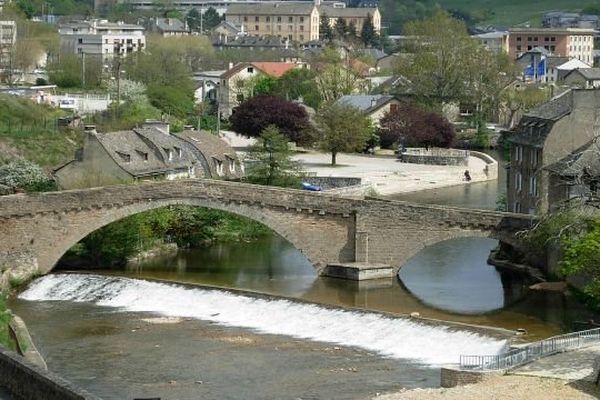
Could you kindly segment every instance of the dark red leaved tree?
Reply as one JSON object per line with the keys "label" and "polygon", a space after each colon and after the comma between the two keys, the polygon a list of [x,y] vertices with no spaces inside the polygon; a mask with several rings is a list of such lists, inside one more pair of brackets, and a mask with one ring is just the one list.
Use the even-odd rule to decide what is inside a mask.
{"label": "dark red leaved tree", "polygon": [[311,137],[309,133],[310,124],[308,115],[304,108],[297,104],[286,100],[280,97],[268,95],[258,95],[247,100],[234,109],[230,120],[232,129],[236,132],[248,137],[259,137],[261,132],[270,125],[275,125],[283,135],[285,135],[290,140],[300,144],[309,144]]}

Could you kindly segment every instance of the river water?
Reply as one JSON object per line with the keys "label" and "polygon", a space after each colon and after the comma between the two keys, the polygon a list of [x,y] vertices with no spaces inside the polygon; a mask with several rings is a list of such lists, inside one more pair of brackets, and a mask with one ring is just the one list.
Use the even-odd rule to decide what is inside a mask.
{"label": "river water", "polygon": [[[385,317],[377,313],[339,310],[275,298],[249,296],[187,284],[233,288],[289,297],[321,304],[406,314],[414,311],[425,317],[514,330],[520,328],[528,330],[527,340],[533,340],[571,329],[574,321],[594,317],[574,300],[557,293],[527,291],[528,282],[524,277],[499,271],[485,263],[490,250],[498,243],[491,239],[470,238],[447,241],[426,248],[402,267],[398,279],[356,282],[318,277],[304,256],[283,239],[275,236],[250,243],[219,244],[152,259],[123,271],[95,271],[103,275],[54,274],[38,279],[10,305],[25,320],[51,369],[75,383],[107,399],[158,397],[167,399],[356,399],[406,387],[426,387],[439,385],[439,364],[457,361],[459,353],[488,354],[500,351],[506,343],[494,334],[453,327],[435,326]],[[481,183],[398,196],[397,199],[493,209],[504,184],[502,176],[499,182]],[[173,283],[151,282],[137,278],[165,280]]]}

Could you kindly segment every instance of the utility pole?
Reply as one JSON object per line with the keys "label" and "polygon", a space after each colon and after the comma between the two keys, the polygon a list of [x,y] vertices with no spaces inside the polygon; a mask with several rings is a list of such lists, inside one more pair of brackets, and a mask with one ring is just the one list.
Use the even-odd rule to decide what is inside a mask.
{"label": "utility pole", "polygon": [[220,99],[221,95],[220,82],[219,82],[216,87],[217,89],[217,136],[220,136],[220,126],[221,108],[221,103]]}
{"label": "utility pole", "polygon": [[86,87],[85,86],[85,52],[82,52],[82,68],[81,66],[82,72],[82,88]]}
{"label": "utility pole", "polygon": [[120,85],[121,65],[121,60],[117,60],[117,99],[116,112],[118,115],[120,108],[121,88]]}

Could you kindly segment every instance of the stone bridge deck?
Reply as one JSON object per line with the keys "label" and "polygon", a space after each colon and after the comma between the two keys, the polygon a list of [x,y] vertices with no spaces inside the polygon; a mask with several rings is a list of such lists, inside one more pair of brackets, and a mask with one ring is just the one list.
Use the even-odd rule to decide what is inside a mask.
{"label": "stone bridge deck", "polygon": [[288,240],[308,258],[319,269],[332,262],[386,263],[398,268],[425,246],[444,240],[460,237],[492,237],[509,242],[516,231],[528,228],[532,221],[531,216],[498,212],[373,199],[353,199],[322,193],[212,180],[181,180],[156,182],[57,192],[12,195],[0,197],[0,281],[3,273],[21,266],[44,273],[50,271],[62,255],[74,244],[100,227],[133,214],[169,205],[182,204],[220,209],[241,215],[263,223]]}

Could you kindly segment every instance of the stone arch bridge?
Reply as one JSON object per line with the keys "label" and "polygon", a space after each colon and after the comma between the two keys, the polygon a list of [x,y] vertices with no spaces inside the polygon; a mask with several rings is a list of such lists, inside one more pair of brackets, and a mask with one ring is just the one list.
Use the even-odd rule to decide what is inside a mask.
{"label": "stone arch bridge", "polygon": [[112,222],[137,213],[169,205],[184,204],[223,210],[247,217],[265,224],[290,242],[306,256],[320,272],[329,263],[382,263],[392,265],[396,271],[409,259],[426,246],[444,240],[461,237],[490,237],[514,244],[514,233],[529,227],[533,220],[527,215],[370,199],[353,199],[320,193],[211,180],[178,180],[34,194],[19,194],[0,197],[0,284],[7,282],[7,276],[48,273],[70,247],[92,232]]}

